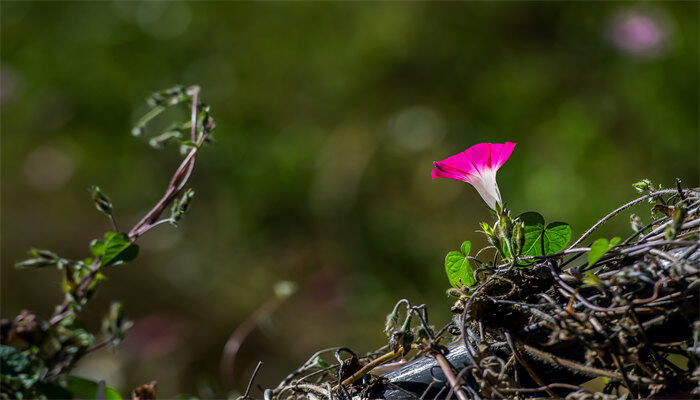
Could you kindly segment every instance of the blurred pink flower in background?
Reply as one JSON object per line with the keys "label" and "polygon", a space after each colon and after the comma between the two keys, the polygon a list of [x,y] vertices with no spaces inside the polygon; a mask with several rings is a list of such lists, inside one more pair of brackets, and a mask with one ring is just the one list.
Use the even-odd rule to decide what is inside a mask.
{"label": "blurred pink flower in background", "polygon": [[177,316],[166,314],[152,314],[134,322],[134,326],[128,331],[124,343],[124,348],[126,352],[131,354],[140,359],[151,359],[164,356],[178,349],[185,343],[189,336],[189,330],[185,321]]}
{"label": "blurred pink flower in background", "polygon": [[610,29],[610,38],[615,46],[619,49],[627,53],[638,56],[649,57],[653,57],[659,55],[666,46],[670,32],[669,26],[666,15],[656,10],[628,10],[619,13],[613,18]]}
{"label": "blurred pink flower in background", "polygon": [[317,270],[308,277],[306,285],[307,287],[308,300],[312,302],[315,308],[327,312],[334,310],[346,304],[349,297],[347,285],[348,283],[341,272],[335,268],[330,266],[326,266]]}
{"label": "blurred pink flower in background", "polygon": [[488,206],[494,209],[496,204],[502,205],[501,195],[496,180],[496,174],[498,170],[509,158],[516,144],[512,142],[501,143],[481,143],[473,146],[462,152],[435,163],[431,175],[433,179],[442,178],[458,180],[470,183],[476,189]]}

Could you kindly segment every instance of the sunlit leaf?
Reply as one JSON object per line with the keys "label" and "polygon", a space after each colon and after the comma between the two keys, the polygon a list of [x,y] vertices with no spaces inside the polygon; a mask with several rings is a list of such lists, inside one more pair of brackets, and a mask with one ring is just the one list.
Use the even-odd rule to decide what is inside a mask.
{"label": "sunlit leaf", "polygon": [[620,242],[620,237],[615,237],[609,241],[605,238],[601,238],[597,240],[592,244],[588,253],[588,265],[589,267],[593,265],[605,254],[616,245]]}
{"label": "sunlit leaf", "polygon": [[96,257],[100,257],[100,266],[105,266],[116,265],[133,260],[138,254],[139,247],[130,242],[127,234],[123,233],[107,232],[103,239],[96,239],[91,242],[90,247],[91,254]]}
{"label": "sunlit leaf", "polygon": [[465,241],[461,246],[459,251],[452,251],[448,253],[445,259],[445,267],[447,275],[451,285],[456,288],[459,288],[465,285],[472,286],[476,283],[473,274],[473,270],[469,264],[468,258],[471,245],[469,241]]}
{"label": "sunlit leaf", "polygon": [[551,223],[545,227],[545,221],[543,216],[535,212],[526,212],[517,218],[524,223],[524,233],[525,239],[521,254],[524,256],[539,256],[553,254],[562,251],[571,240],[572,230],[569,224],[562,222],[555,222]]}

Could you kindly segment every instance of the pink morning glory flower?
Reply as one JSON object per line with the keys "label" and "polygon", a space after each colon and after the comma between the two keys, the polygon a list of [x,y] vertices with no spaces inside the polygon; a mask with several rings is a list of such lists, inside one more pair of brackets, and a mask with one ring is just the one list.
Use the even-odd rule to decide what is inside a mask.
{"label": "pink morning glory flower", "polygon": [[502,205],[501,195],[496,180],[496,174],[498,170],[509,158],[516,144],[512,142],[501,143],[483,143],[477,144],[455,155],[434,163],[434,168],[431,174],[432,178],[446,178],[458,180],[470,183],[477,190],[488,206],[495,210],[496,203]]}
{"label": "pink morning glory flower", "polygon": [[616,47],[630,54],[645,57],[653,57],[659,55],[666,46],[671,33],[663,14],[654,10],[640,11],[631,10],[619,14],[613,19],[610,34],[612,41]]}

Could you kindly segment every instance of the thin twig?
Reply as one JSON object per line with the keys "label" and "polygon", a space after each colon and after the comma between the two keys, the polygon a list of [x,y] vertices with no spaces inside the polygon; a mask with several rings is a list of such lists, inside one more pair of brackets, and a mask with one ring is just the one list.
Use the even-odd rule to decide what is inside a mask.
{"label": "thin twig", "polygon": [[556,394],[544,383],[532,369],[522,356],[516,347],[509,332],[505,330],[504,334],[509,345],[515,357],[533,379],[536,383],[545,388],[544,390],[553,398],[557,398]]}
{"label": "thin twig", "polygon": [[263,365],[263,361],[259,361],[248,383],[245,391],[243,395],[238,397],[237,400],[244,400],[249,398],[250,389],[251,389],[254,380],[260,369]]}
{"label": "thin twig", "polygon": [[241,346],[250,333],[259,325],[261,321],[269,317],[281,304],[283,299],[275,296],[266,302],[235,329],[227,341],[222,352],[220,364],[220,373],[222,384],[228,387],[232,386],[235,358]]}
{"label": "thin twig", "polygon": [[450,364],[447,360],[443,355],[439,353],[435,353],[434,356],[448,381],[452,389],[457,396],[459,400],[468,400],[468,398],[464,392],[461,388],[452,369]]}
{"label": "thin twig", "polygon": [[580,243],[592,233],[596,230],[606,222],[621,212],[625,210],[650,198],[655,197],[660,195],[676,193],[675,189],[671,190],[660,190],[638,198],[619,207],[612,212],[607,215],[600,220],[587,231],[578,238],[569,248],[570,249],[574,247]]}

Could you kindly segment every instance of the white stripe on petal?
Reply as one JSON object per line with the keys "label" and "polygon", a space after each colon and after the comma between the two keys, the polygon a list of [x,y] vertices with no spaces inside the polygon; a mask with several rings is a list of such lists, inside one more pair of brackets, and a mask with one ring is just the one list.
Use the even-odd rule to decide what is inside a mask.
{"label": "white stripe on petal", "polygon": [[473,175],[469,177],[469,183],[472,184],[481,196],[488,206],[495,210],[496,203],[503,205],[502,204],[501,195],[496,180],[496,169],[483,169],[480,175]]}

